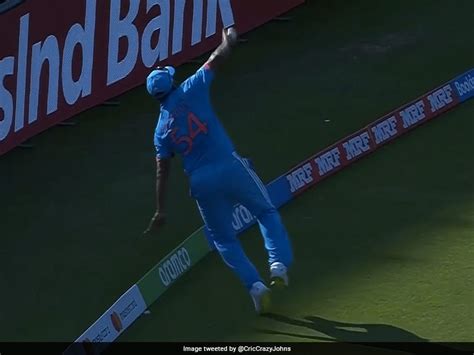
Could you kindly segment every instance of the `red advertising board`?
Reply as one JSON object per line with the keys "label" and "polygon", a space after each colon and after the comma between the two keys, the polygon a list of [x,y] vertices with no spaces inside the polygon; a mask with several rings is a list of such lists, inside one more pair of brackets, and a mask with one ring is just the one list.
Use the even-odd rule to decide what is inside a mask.
{"label": "red advertising board", "polygon": [[0,31],[3,35],[0,50],[0,156],[27,139],[57,123],[141,84],[152,67],[161,64],[178,65],[210,50],[220,42],[220,28],[235,25],[240,33],[246,32],[304,2],[304,0],[127,0],[52,0],[48,1],[27,1],[0,15]]}
{"label": "red advertising board", "polygon": [[453,108],[461,102],[459,95],[455,88],[454,80],[433,90],[413,101],[385,115],[362,129],[326,148],[293,168],[286,176],[291,194],[297,196],[327,177],[341,170],[347,166],[411,130]]}

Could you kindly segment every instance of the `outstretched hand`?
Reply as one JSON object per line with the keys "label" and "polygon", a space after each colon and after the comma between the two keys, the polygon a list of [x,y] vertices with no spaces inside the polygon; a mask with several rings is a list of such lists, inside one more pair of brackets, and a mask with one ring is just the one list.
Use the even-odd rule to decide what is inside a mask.
{"label": "outstretched hand", "polygon": [[238,35],[236,30],[235,27],[228,27],[230,28],[223,29],[222,35],[223,41],[229,42],[228,43],[232,46],[236,45],[238,40]]}
{"label": "outstretched hand", "polygon": [[151,233],[151,232],[155,232],[159,229],[165,224],[166,220],[166,215],[162,213],[158,212],[156,212],[152,218],[147,228],[144,232],[145,235],[147,235]]}

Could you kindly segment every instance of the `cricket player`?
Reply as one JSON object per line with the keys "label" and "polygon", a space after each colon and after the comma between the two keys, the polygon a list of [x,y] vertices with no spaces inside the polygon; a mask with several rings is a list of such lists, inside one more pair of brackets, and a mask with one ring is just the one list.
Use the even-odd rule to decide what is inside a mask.
{"label": "cricket player", "polygon": [[212,240],[225,263],[233,270],[248,290],[253,301],[257,313],[266,313],[270,304],[270,290],[265,284],[255,267],[247,257],[237,237],[232,225],[233,207],[240,203],[256,216],[268,255],[271,286],[288,286],[287,270],[292,261],[292,252],[288,235],[277,210],[272,203],[264,185],[246,159],[239,156],[233,144],[213,110],[210,97],[210,86],[218,70],[228,57],[232,49],[237,43],[237,32],[233,27],[222,31],[222,43],[212,54],[205,64],[179,86],[174,84],[175,69],[169,66],[156,68],[147,76],[146,86],[149,94],[160,101],[160,113],[154,137],[154,142],[156,149],[157,175],[156,195],[157,203],[156,211],[145,233],[158,229],[165,221],[165,193],[170,167],[171,158],[177,153],[181,156],[185,172],[189,179],[191,196],[196,200],[200,212]]}

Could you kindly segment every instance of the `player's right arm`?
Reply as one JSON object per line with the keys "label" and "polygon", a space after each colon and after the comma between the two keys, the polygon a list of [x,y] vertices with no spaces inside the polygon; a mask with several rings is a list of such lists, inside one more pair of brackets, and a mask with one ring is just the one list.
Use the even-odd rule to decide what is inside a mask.
{"label": "player's right arm", "polygon": [[204,65],[196,71],[196,73],[191,76],[185,81],[183,82],[182,86],[185,92],[200,95],[208,94],[210,86],[213,80],[215,71],[222,66],[223,63],[227,60],[231,53],[233,48],[237,43],[237,31],[232,27],[222,31],[222,42],[216,50],[211,55]]}

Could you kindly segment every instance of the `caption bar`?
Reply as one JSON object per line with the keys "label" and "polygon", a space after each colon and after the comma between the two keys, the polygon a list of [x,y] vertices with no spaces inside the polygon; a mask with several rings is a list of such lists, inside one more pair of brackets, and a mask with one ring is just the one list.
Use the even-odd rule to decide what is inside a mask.
{"label": "caption bar", "polygon": [[275,345],[271,346],[255,345],[239,345],[237,346],[227,345],[225,346],[183,346],[183,352],[202,353],[208,352],[213,353],[219,352],[240,353],[261,352],[268,353],[291,352],[292,350],[290,346],[285,346]]}

